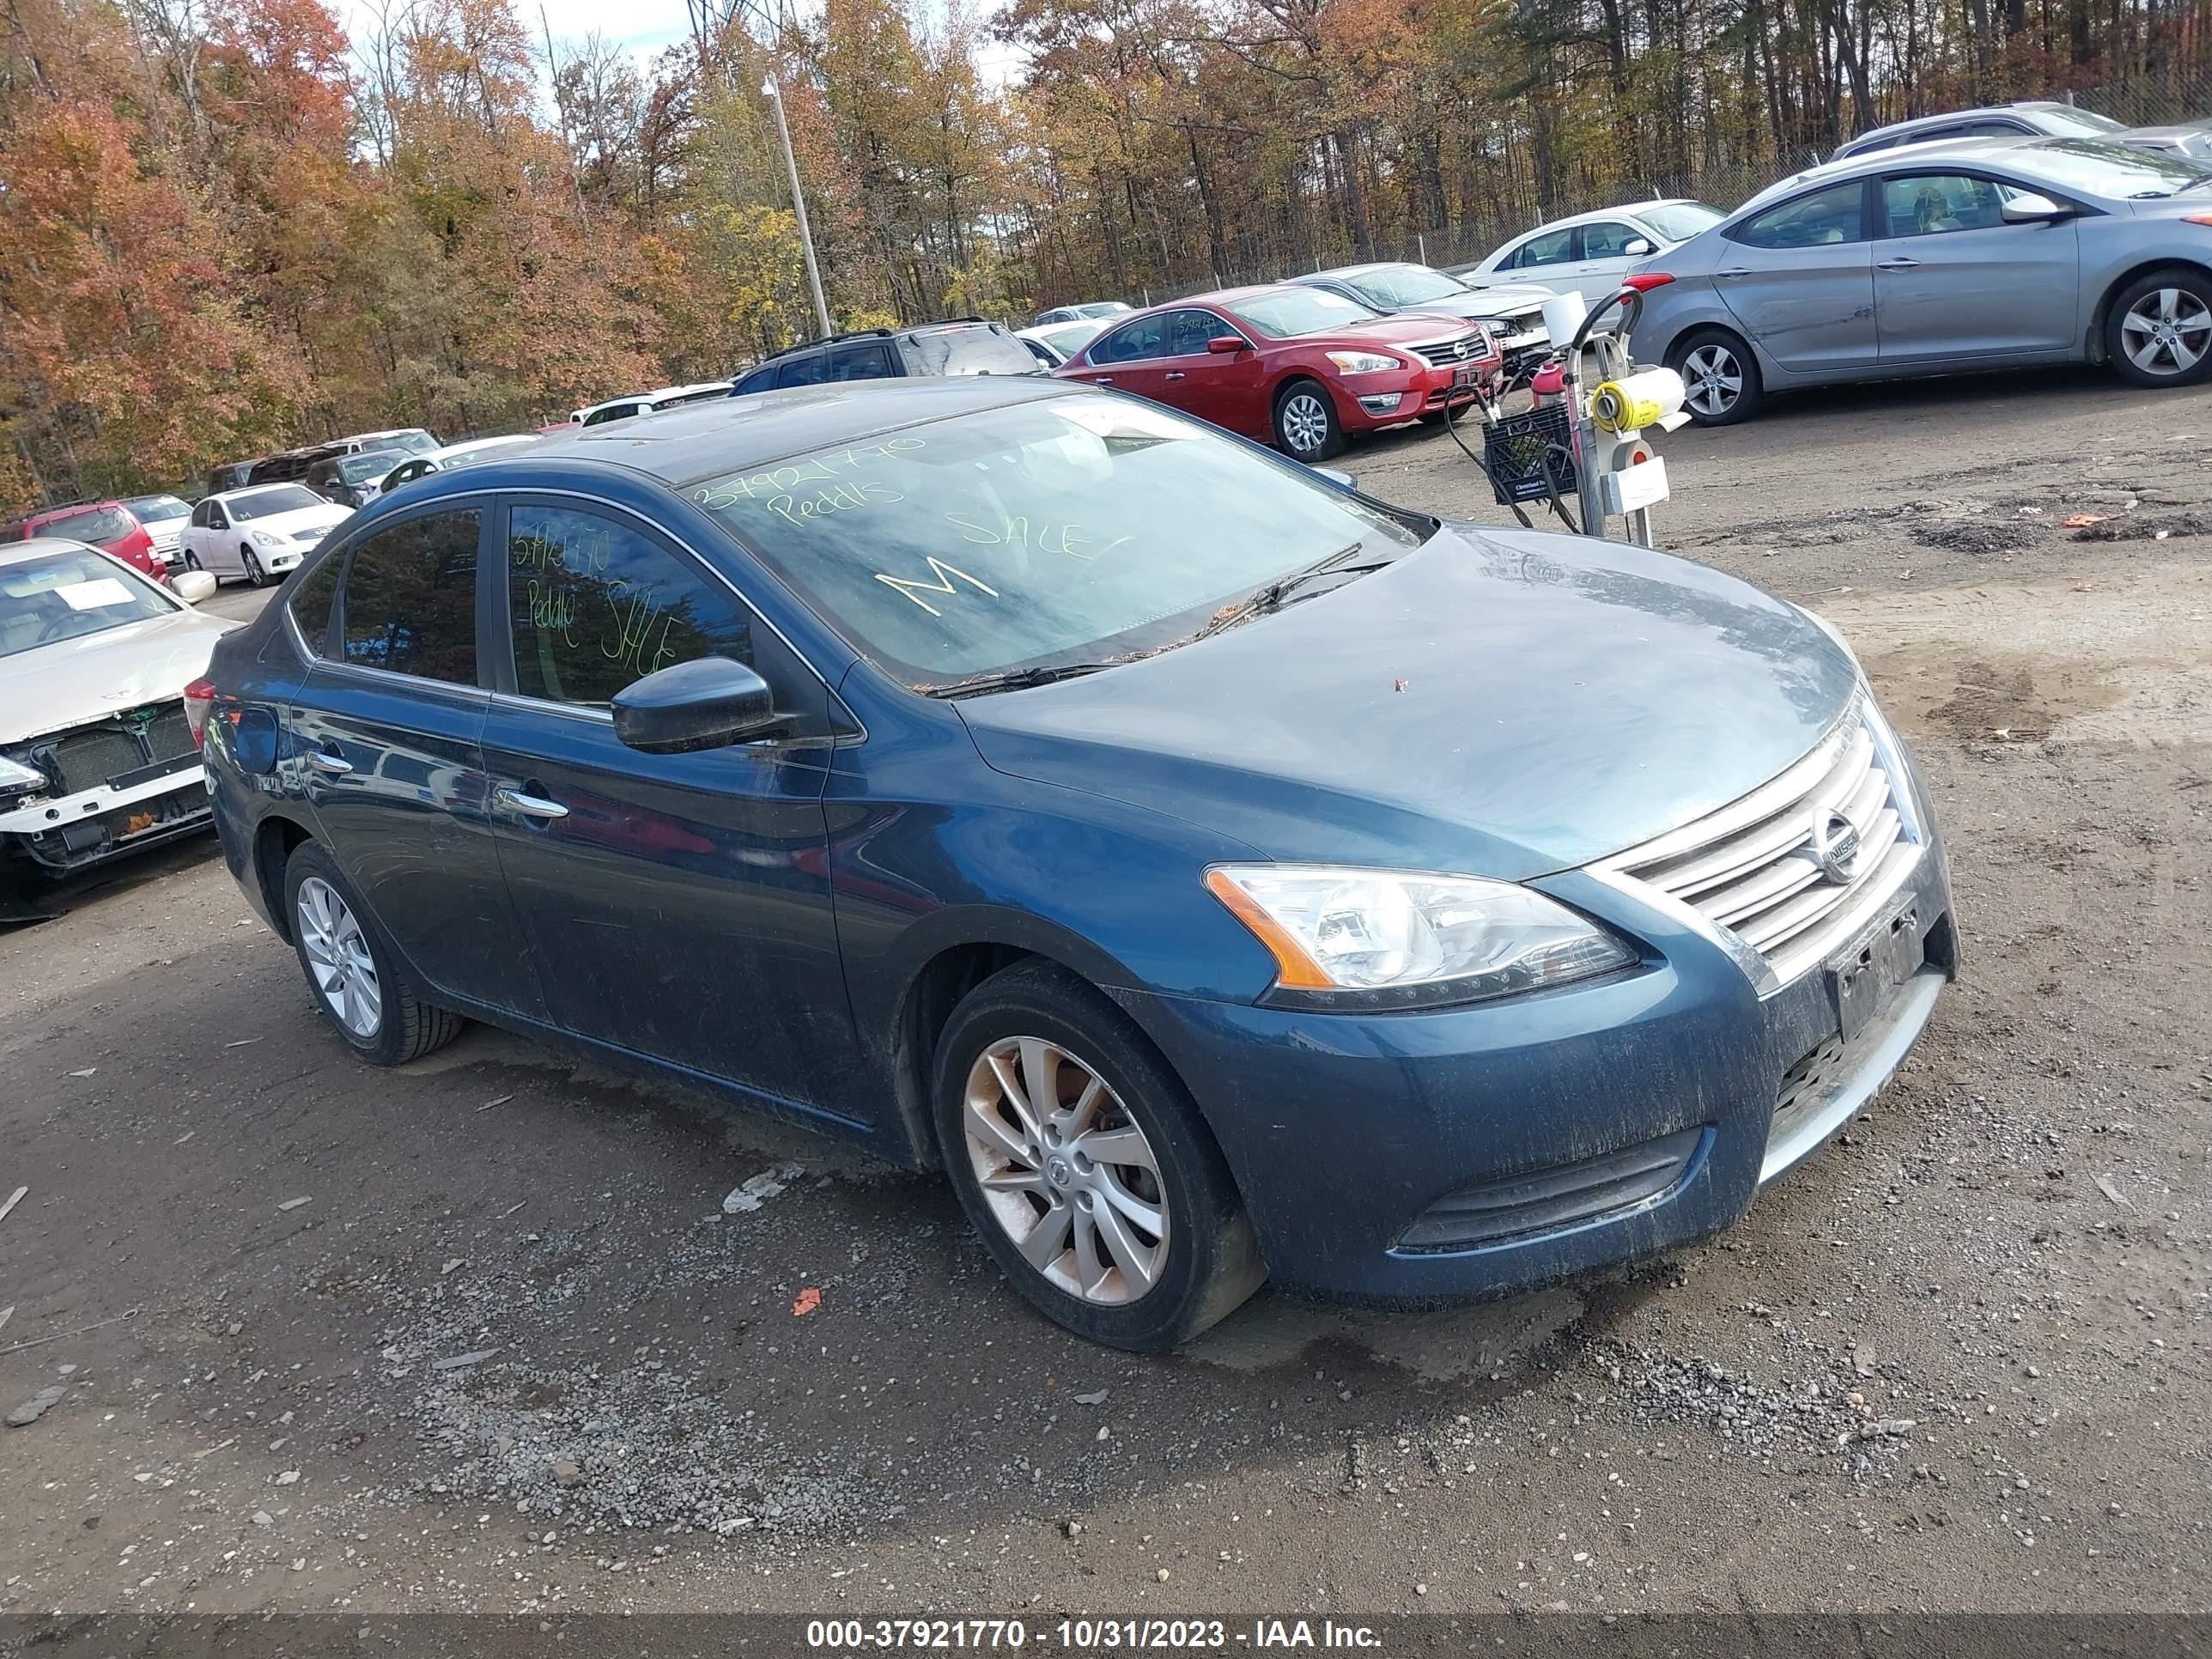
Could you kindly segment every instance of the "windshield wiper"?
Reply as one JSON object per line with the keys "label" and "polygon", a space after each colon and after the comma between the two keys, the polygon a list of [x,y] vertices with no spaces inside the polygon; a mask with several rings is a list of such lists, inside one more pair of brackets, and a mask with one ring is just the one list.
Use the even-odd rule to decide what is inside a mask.
{"label": "windshield wiper", "polygon": [[1364,544],[1357,542],[1309,565],[1275,580],[1244,599],[1218,611],[1192,637],[1194,641],[1211,636],[1249,618],[1279,610],[1302,586],[1325,575],[1364,574],[1383,568],[1395,561],[1388,559],[1349,565],[1338,562],[1361,550]]}
{"label": "windshield wiper", "polygon": [[915,688],[939,698],[950,699],[1039,686],[1092,673],[1119,665],[1110,662],[1088,662],[1081,663],[1029,666],[981,673],[943,685],[926,685]]}

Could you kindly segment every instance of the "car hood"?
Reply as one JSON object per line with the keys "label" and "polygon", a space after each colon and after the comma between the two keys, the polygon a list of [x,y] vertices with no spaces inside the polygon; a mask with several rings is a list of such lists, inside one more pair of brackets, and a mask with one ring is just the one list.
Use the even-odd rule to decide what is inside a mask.
{"label": "car hood", "polygon": [[1580,865],[1647,840],[1747,793],[1803,756],[1849,706],[1859,678],[1851,658],[1802,611],[1719,572],[1643,550],[1558,535],[1451,526],[1394,565],[1195,644],[1060,684],[964,700],[957,704],[987,763],[1005,773],[1107,796],[1209,826],[1273,858],[1444,870],[1519,880]]}
{"label": "car hood", "polygon": [[1422,313],[1484,320],[1500,319],[1540,308],[1545,301],[1556,296],[1553,289],[1525,283],[1502,283],[1467,294],[1406,308],[1405,316]]}
{"label": "car hood", "polygon": [[245,520],[234,527],[246,532],[264,531],[291,538],[306,530],[327,529],[351,516],[352,509],[335,503],[325,503]]}
{"label": "car hood", "polygon": [[1453,337],[1468,331],[1451,316],[1428,311],[1411,311],[1352,321],[1341,327],[1319,332],[1265,341],[1268,347],[1328,348],[1335,346],[1362,347],[1378,343],[1407,346]]}
{"label": "car hood", "polygon": [[188,684],[205,673],[215,641],[239,624],[185,610],[81,638],[62,641],[0,658],[0,744],[10,744],[110,716],[118,711],[177,698]]}

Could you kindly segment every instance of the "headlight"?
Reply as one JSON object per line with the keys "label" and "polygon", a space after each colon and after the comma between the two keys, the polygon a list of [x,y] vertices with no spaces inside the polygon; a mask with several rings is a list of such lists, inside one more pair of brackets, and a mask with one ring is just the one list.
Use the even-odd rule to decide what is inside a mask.
{"label": "headlight", "polygon": [[276,548],[284,545],[284,538],[273,532],[261,530],[250,531],[251,539],[258,544],[265,547]]}
{"label": "headlight", "polygon": [[1333,866],[1271,864],[1214,866],[1206,876],[1207,888],[1272,951],[1279,969],[1271,1000],[1339,1007],[1402,1007],[1466,1001],[1540,988],[1632,965],[1638,957],[1628,945],[1572,910],[1522,886],[1469,877]]}
{"label": "headlight", "polygon": [[1368,373],[1407,368],[1402,360],[1385,354],[1347,350],[1327,352],[1326,356],[1342,372],[1352,374]]}
{"label": "headlight", "polygon": [[48,780],[42,771],[0,756],[0,795],[15,794],[48,787]]}

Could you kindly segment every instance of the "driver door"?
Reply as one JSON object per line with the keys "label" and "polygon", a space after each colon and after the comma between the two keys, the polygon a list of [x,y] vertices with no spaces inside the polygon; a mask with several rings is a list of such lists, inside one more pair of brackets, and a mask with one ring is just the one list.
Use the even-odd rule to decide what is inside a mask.
{"label": "driver door", "polygon": [[244,566],[232,524],[222,502],[205,502],[207,515],[198,554],[203,567],[215,574],[244,574]]}
{"label": "driver door", "polygon": [[1986,178],[1933,170],[1892,174],[1881,181],[1881,239],[1872,248],[1881,358],[1884,365],[2071,352],[2075,347],[2081,274],[2075,219],[2008,225],[2002,218],[2003,202],[2016,190]]}
{"label": "driver door", "polygon": [[1162,401],[1229,430],[1249,436],[1267,436],[1267,397],[1255,353],[1249,351],[1216,354],[1207,349],[1210,339],[1233,335],[1243,338],[1243,331],[1226,319],[1208,310],[1188,307],[1169,314],[1167,341],[1169,355],[1161,363]]}

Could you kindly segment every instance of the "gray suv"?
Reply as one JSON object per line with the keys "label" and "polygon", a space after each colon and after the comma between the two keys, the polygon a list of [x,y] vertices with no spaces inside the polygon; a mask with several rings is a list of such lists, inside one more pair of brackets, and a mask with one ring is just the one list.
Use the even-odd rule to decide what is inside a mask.
{"label": "gray suv", "polygon": [[2104,362],[2142,386],[2187,386],[2212,375],[2212,166],[2100,140],[1984,138],[1882,152],[1815,168],[1771,187],[1715,228],[1639,265],[1630,279],[1644,290],[1644,311],[1633,332],[1637,355],[1682,373],[1692,419],[1709,426],[1744,420],[1775,392],[1832,384],[2069,362]]}

